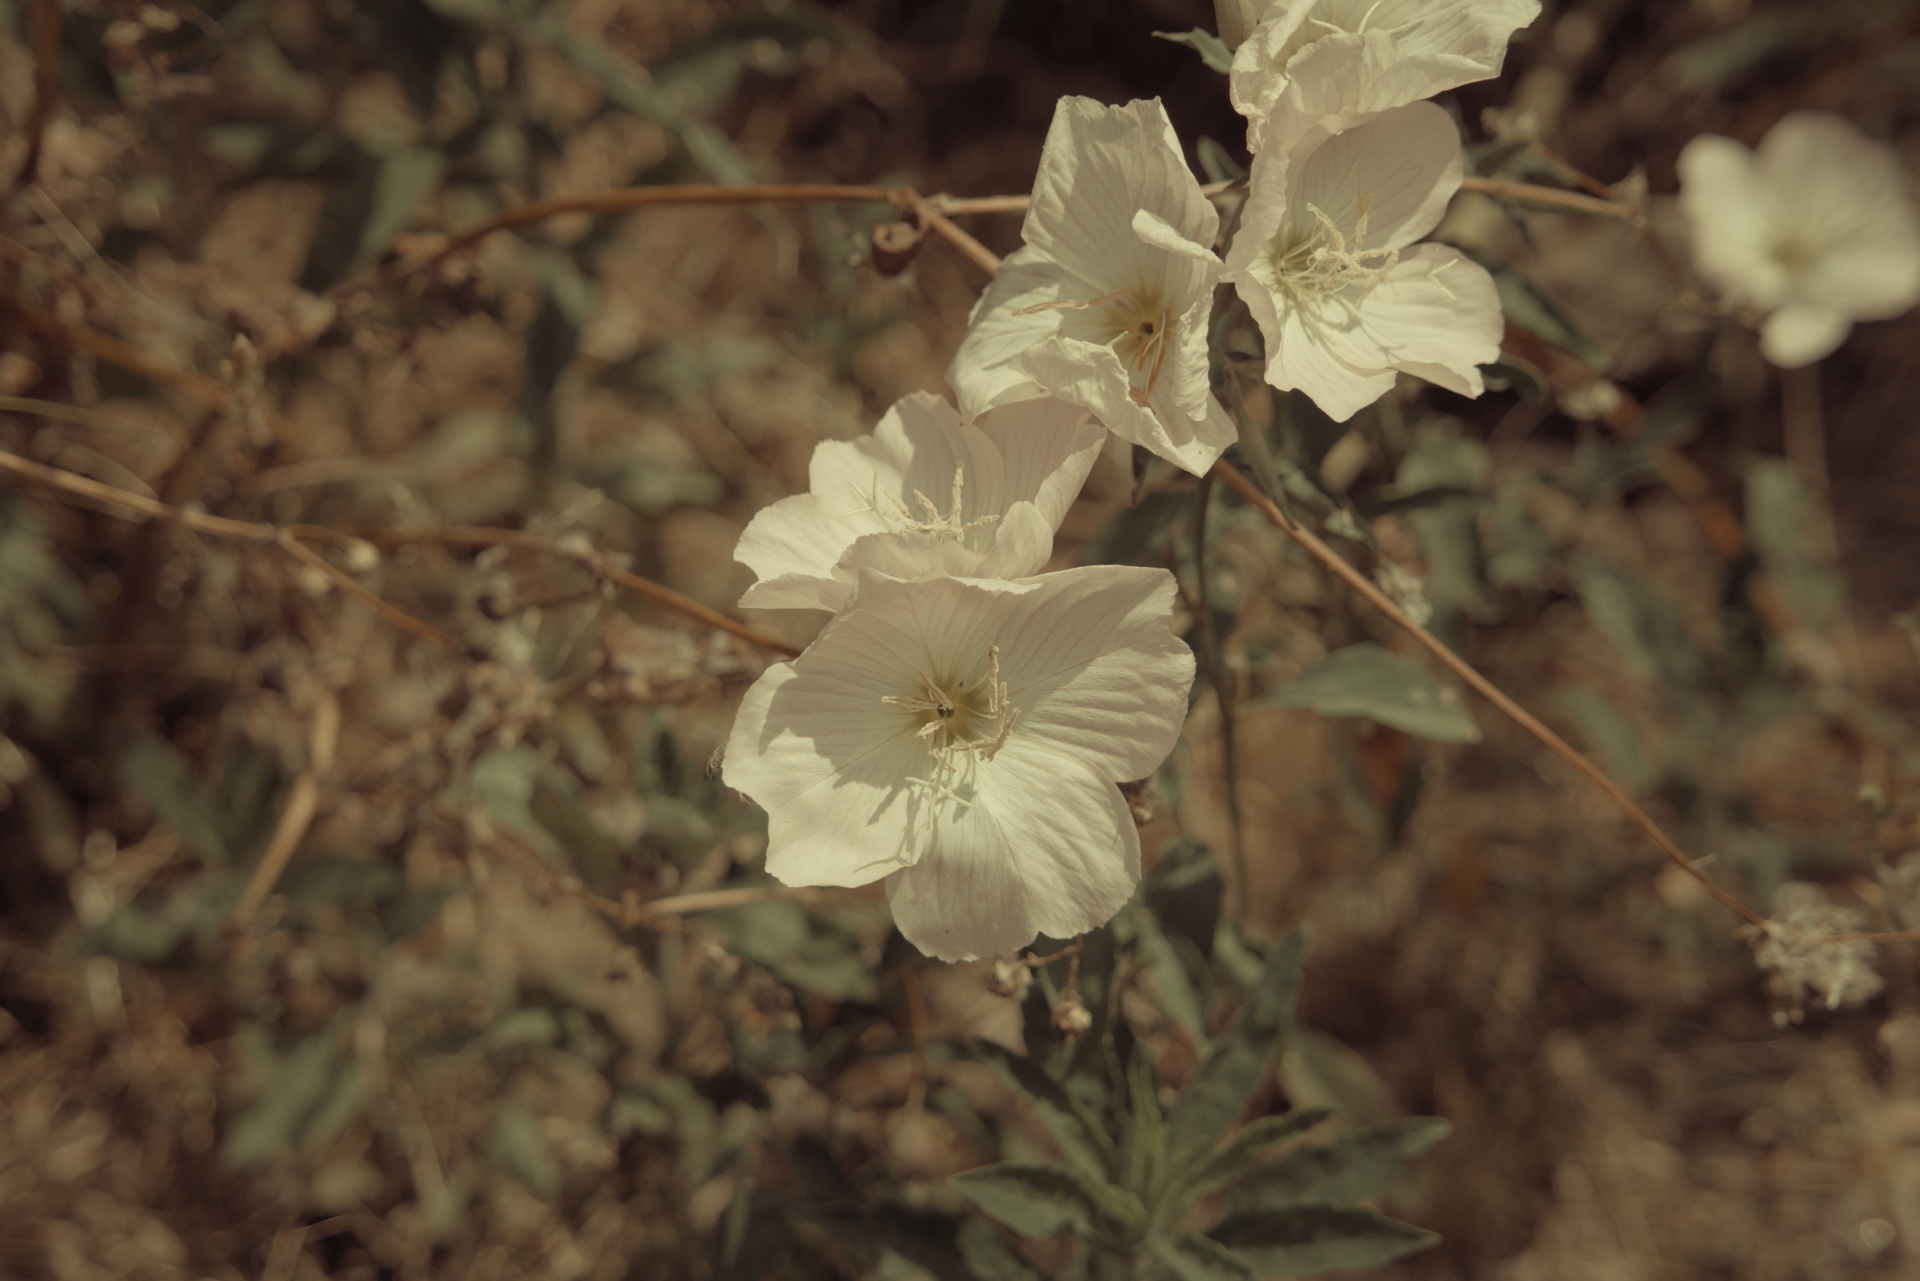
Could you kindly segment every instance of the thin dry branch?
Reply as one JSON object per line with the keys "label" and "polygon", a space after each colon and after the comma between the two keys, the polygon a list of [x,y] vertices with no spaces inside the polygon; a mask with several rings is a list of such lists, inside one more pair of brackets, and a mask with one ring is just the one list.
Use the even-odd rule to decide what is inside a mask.
{"label": "thin dry branch", "polygon": [[569,559],[596,575],[654,603],[767,650],[789,656],[799,655],[800,648],[757,630],[672,589],[615,566],[605,554],[586,546],[575,546],[529,531],[471,527],[437,527],[414,531],[377,531],[362,535],[370,541],[383,544],[422,543],[471,547],[508,546]]}
{"label": "thin dry branch", "polygon": [[276,541],[290,555],[323,573],[344,592],[365,604],[394,626],[434,643],[457,655],[463,647],[446,633],[421,620],[415,618],[387,602],[355,580],[352,576],[300,542],[290,531],[281,530]]}
{"label": "thin dry branch", "polygon": [[1486,195],[1497,200],[1568,212],[1630,221],[1642,215],[1641,206],[1620,200],[1603,198],[1546,186],[1473,176],[1463,177],[1459,190]]}
{"label": "thin dry branch", "polygon": [[1716,885],[1663,830],[1608,774],[1481,674],[1425,628],[1410,618],[1364,575],[1309,530],[1291,520],[1255,483],[1225,461],[1215,463],[1212,474],[1230,487],[1312,557],[1363,597],[1370,605],[1416,641],[1447,668],[1548,749],[1561,757],[1616,805],[1671,861],[1691,875],[1718,901],[1754,925],[1763,925],[1766,919],[1740,899]]}
{"label": "thin dry branch", "polygon": [[241,925],[251,918],[271,891],[302,840],[317,810],[321,784],[331,767],[336,750],[341,720],[338,701],[331,691],[322,690],[316,703],[310,733],[307,765],[295,780],[270,843],[229,917],[234,925]]}

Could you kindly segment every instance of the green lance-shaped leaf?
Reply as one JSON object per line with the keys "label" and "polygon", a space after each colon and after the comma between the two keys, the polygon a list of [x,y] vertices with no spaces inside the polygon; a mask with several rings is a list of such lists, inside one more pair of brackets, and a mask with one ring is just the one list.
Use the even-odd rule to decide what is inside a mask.
{"label": "green lance-shaped leaf", "polygon": [[1407,1163],[1450,1134],[1450,1123],[1438,1118],[1412,1118],[1366,1127],[1324,1144],[1299,1147],[1247,1174],[1232,1187],[1227,1204],[1228,1215],[1250,1215],[1303,1204],[1350,1204],[1372,1196],[1397,1177]]}
{"label": "green lance-shaped leaf", "polygon": [[960,1225],[956,1238],[956,1246],[963,1263],[976,1281],[1041,1281],[1039,1274],[1026,1265],[1009,1241],[999,1230],[978,1219],[968,1219]]}
{"label": "green lance-shaped leaf", "polygon": [[1091,1232],[1095,1211],[1081,1181],[1071,1172],[1058,1166],[1004,1162],[951,1176],[949,1183],[986,1215],[1024,1235],[1039,1238],[1049,1237],[1069,1228],[1083,1236]]}
{"label": "green lance-shaped leaf", "polygon": [[1332,1115],[1335,1110],[1331,1107],[1317,1105],[1297,1108],[1283,1115],[1262,1117],[1245,1126],[1217,1149],[1198,1160],[1181,1182],[1179,1191],[1185,1203],[1177,1209],[1182,1213],[1207,1195],[1238,1180],[1263,1148],[1305,1133]]}
{"label": "green lance-shaped leaf", "polygon": [[1118,1176],[1118,1157],[1114,1144],[1102,1123],[1078,1100],[1073,1097],[1036,1061],[992,1045],[985,1052],[1000,1076],[1025,1098],[1060,1147],[1062,1158],[1071,1169],[1086,1178],[1107,1182]]}
{"label": "green lance-shaped leaf", "polygon": [[1439,1238],[1434,1234],[1356,1206],[1307,1205],[1251,1215],[1232,1215],[1210,1229],[1206,1235],[1250,1261],[1259,1274],[1269,1276],[1298,1276],[1333,1270],[1373,1267],[1434,1244]]}
{"label": "green lance-shaped leaf", "polygon": [[1274,946],[1236,1021],[1218,1040],[1171,1112],[1170,1123],[1178,1163],[1208,1149],[1233,1122],[1266,1073],[1283,1028],[1290,1015],[1299,977],[1299,964],[1308,938],[1304,928],[1296,928]]}
{"label": "green lance-shaped leaf", "polygon": [[1210,1238],[1194,1232],[1183,1232],[1171,1237],[1157,1237],[1148,1244],[1153,1258],[1179,1281],[1249,1281],[1256,1274],[1250,1261]]}
{"label": "green lance-shaped leaf", "polygon": [[1149,1054],[1136,1043],[1128,1069],[1128,1089],[1130,1110],[1127,1149],[1127,1186],[1148,1204],[1155,1204],[1168,1166],[1169,1134],[1165,1116],[1160,1103]]}
{"label": "green lance-shaped leaf", "polygon": [[1420,664],[1370,643],[1360,643],[1337,651],[1257,700],[1262,703],[1312,710],[1328,716],[1365,717],[1407,733],[1444,742],[1475,742],[1481,734],[1455,689],[1438,683]]}

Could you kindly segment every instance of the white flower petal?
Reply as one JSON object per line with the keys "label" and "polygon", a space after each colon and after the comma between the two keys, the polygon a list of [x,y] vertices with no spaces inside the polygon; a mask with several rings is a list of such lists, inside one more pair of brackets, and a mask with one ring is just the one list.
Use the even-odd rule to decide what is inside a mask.
{"label": "white flower petal", "polygon": [[1171,750],[1184,719],[1194,669],[1192,655],[1172,633],[1173,583],[1164,571],[1103,565],[1012,582],[948,577],[906,582],[865,570],[848,604],[798,660],[770,669],[746,696],[725,756],[725,779],[769,810],[768,870],[790,884],[854,885],[886,876],[903,933],[923,949],[949,959],[1012,950],[1042,931],[1066,935],[1094,928],[1125,903],[1139,874],[1138,838],[1115,783],[1150,774]]}
{"label": "white flower petal", "polygon": [[1122,566],[1087,566],[1027,580],[1036,590],[1001,633],[1002,673],[1014,705],[1021,708],[1020,738],[1039,738],[1094,764],[1116,782],[1146,777],[1166,758],[1184,721],[1195,668],[1191,650],[1168,630],[1176,592],[1171,576],[1161,570]]}
{"label": "white flower petal", "polygon": [[1807,304],[1791,304],[1771,313],[1762,327],[1761,352],[1769,361],[1783,368],[1801,367],[1822,358],[1835,350],[1850,332],[1852,321],[1845,313]]}
{"label": "white flower petal", "polygon": [[1363,201],[1367,212],[1365,247],[1395,249],[1410,245],[1436,227],[1463,178],[1459,134],[1447,112],[1429,102],[1416,102],[1373,118],[1331,138],[1304,155],[1294,154],[1289,192],[1290,216],[1306,225],[1314,220],[1303,217],[1309,204],[1320,209],[1348,238],[1356,235]]}
{"label": "white flower petal", "polygon": [[[963,336],[947,374],[963,414],[975,419],[996,407],[1041,397],[1047,392],[1011,362],[1036,344],[1060,334],[1064,312],[1049,305],[1066,298],[1071,280],[1035,249],[1023,248],[1008,256],[976,304],[967,333]],[[1097,297],[1086,285],[1073,298]]]}
{"label": "white flower petal", "polygon": [[804,580],[830,579],[833,566],[846,547],[859,537],[886,528],[878,519],[849,515],[818,494],[811,493],[785,498],[762,509],[751,520],[734,549],[734,558],[752,569],[760,580],[740,599],[743,606],[773,608],[833,608],[837,606],[816,603],[798,585]]}
{"label": "white flower petal", "polygon": [[988,412],[973,424],[992,441],[1001,454],[1006,492],[1011,501],[1031,501],[1052,530],[1057,527],[1078,495],[1106,437],[1106,429],[1083,407],[1050,397],[1016,403]]}
{"label": "white flower petal", "polygon": [[1538,17],[1539,0],[1274,0],[1249,36],[1238,46],[1230,75],[1230,91],[1235,107],[1250,120],[1249,147],[1259,151],[1265,122],[1278,105],[1309,114],[1347,117],[1349,123],[1367,113],[1390,109],[1499,73],[1512,33]]}
{"label": "white flower petal", "polygon": [[[1015,953],[1042,933],[1063,939],[1100,927],[1128,902],[1139,876],[1140,856],[1137,831],[1118,788],[1075,758],[1010,743],[972,804],[944,821],[939,838],[916,865],[888,877],[888,897],[901,934],[922,951],[945,962]],[[1031,786],[1032,775],[1048,779],[1048,787]]]}
{"label": "white flower petal", "polygon": [[1681,183],[1680,203],[1688,224],[1695,262],[1709,281],[1724,291],[1738,294],[1765,305],[1774,300],[1785,286],[1782,273],[1766,264],[1767,200],[1751,150],[1731,139],[1706,134],[1688,141],[1678,159],[1677,168]]}
{"label": "white flower petal", "polygon": [[[1216,437],[1212,416],[1190,419],[1169,403],[1167,412],[1158,413],[1133,399],[1127,370],[1111,347],[1058,336],[1033,347],[1014,363],[1035,382],[1063,400],[1087,408],[1118,437],[1143,446],[1195,474],[1202,474],[1233,441]],[[1170,403],[1174,391],[1170,382],[1164,392],[1156,386],[1157,399]]]}
{"label": "white flower petal", "polygon": [[979,558],[974,568],[963,575],[981,578],[1017,579],[1040,574],[1052,554],[1053,536],[1058,522],[1048,520],[1034,503],[1020,502],[1010,507],[998,527],[993,547]]}
{"label": "white flower petal", "polygon": [[893,686],[882,667],[843,661],[810,662],[801,680],[799,661],[771,666],[748,692],[737,715],[723,759],[723,780],[748,795],[769,812],[768,872],[790,885],[863,885],[910,864],[919,851],[911,838],[925,805],[924,794],[912,785],[921,762],[898,738],[901,725],[878,698]]}
{"label": "white flower petal", "polygon": [[1187,167],[1181,145],[1158,98],[1109,107],[1089,98],[1068,96],[1059,101],[1043,150],[1023,228],[1023,239],[1071,275],[1089,283],[1155,274],[1157,267],[1133,229],[1135,212],[1147,209],[1170,225],[1184,240],[1210,247],[1218,231],[1218,215]]}
{"label": "white flower petal", "polygon": [[1455,248],[1427,243],[1406,253],[1377,289],[1360,306],[1369,339],[1384,353],[1386,366],[1411,372],[1433,365],[1452,372],[1453,379],[1429,378],[1464,394],[1479,396],[1481,387],[1479,367],[1498,360],[1505,322],[1492,275]]}

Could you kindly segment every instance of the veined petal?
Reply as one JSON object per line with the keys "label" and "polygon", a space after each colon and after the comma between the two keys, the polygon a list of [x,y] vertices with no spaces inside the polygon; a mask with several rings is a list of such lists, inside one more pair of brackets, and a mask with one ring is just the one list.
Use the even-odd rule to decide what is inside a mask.
{"label": "veined petal", "polygon": [[1075,280],[1035,249],[1024,248],[1008,256],[976,304],[969,325],[947,373],[963,415],[976,419],[995,407],[1045,396],[1045,391],[1013,363],[1035,345],[1060,333],[1064,311],[1053,304],[1083,302],[1105,291]]}
{"label": "veined petal", "polygon": [[1436,227],[1463,178],[1459,134],[1447,112],[1429,102],[1417,102],[1380,115],[1332,137],[1293,163],[1288,205],[1296,221],[1309,205],[1318,208],[1351,242],[1357,235],[1363,206],[1366,218],[1364,245],[1370,249],[1398,249],[1413,243]]}
{"label": "veined petal", "polygon": [[1061,399],[1088,409],[1116,435],[1147,448],[1197,475],[1205,471],[1232,440],[1216,441],[1209,436],[1209,417],[1186,417],[1171,405],[1171,385],[1163,395],[1171,413],[1159,413],[1133,399],[1130,373],[1110,346],[1057,336],[1035,346],[1013,363],[1034,382]]}
{"label": "veined petal", "polygon": [[1105,924],[1130,898],[1140,873],[1138,833],[1118,789],[1074,757],[1011,741],[968,805],[944,819],[938,835],[917,864],[888,877],[888,898],[901,934],[922,951],[946,962],[1015,953],[1041,933],[1068,938]]}
{"label": "veined petal", "polygon": [[1133,231],[1134,213],[1145,208],[1166,222],[1185,240],[1210,247],[1218,230],[1218,214],[1187,167],[1182,149],[1161,103],[1156,98],[1109,107],[1089,98],[1068,96],[1059,101],[1042,152],[1023,229],[1023,240],[1081,280],[1111,289],[1131,286],[1153,270],[1148,248]]}
{"label": "veined petal", "polygon": [[[864,517],[813,492],[782,499],[757,512],[735,545],[734,558],[752,569],[760,581],[741,598],[742,606],[778,608],[811,608],[815,605],[788,602],[789,588],[772,589],[774,580],[831,577],[832,567],[847,546],[858,537],[887,528],[878,518]],[[853,500],[841,497],[842,505]]]}
{"label": "veined petal", "polygon": [[1049,397],[1006,405],[984,415],[973,424],[992,441],[1001,454],[1007,496],[1011,502],[1031,501],[1051,530],[1057,527],[1078,495],[1106,437],[1106,428],[1083,407]]}
{"label": "veined petal", "polygon": [[[1001,579],[1018,579],[1040,574],[1052,554],[1053,536],[1058,522],[1048,520],[1034,503],[1018,502],[1010,507],[1001,522],[992,548],[979,558],[973,569],[959,576]],[[1102,429],[1101,438],[1105,439],[1106,433]]]}
{"label": "veined petal", "polygon": [[1334,347],[1350,333],[1320,322],[1301,307],[1282,308],[1276,332],[1266,332],[1268,360],[1265,379],[1272,385],[1283,390],[1299,390],[1310,396],[1324,413],[1336,421],[1343,421],[1390,390],[1395,380],[1394,371],[1381,365],[1356,366],[1340,359]]}
{"label": "veined petal", "polygon": [[1431,379],[1469,396],[1481,394],[1479,367],[1497,361],[1505,325],[1496,287],[1488,272],[1452,247],[1426,243],[1405,254],[1377,289],[1360,306],[1369,338],[1383,352],[1387,366],[1408,371],[1436,366],[1452,372],[1452,380]]}
{"label": "veined petal", "polygon": [[770,667],[748,692],[737,715],[723,761],[724,782],[751,797],[769,812],[768,872],[790,885],[864,885],[912,863],[919,851],[912,838],[926,802],[915,782],[925,773],[910,734],[878,699],[894,685],[879,665],[829,661],[809,663],[805,681],[795,662]]}

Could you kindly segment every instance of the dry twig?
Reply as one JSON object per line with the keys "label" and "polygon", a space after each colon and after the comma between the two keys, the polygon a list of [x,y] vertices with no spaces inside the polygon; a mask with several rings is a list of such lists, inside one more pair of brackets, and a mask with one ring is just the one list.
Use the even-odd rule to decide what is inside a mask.
{"label": "dry twig", "polygon": [[321,784],[332,763],[337,745],[340,725],[340,708],[334,693],[322,689],[315,706],[309,740],[308,762],[294,783],[268,847],[229,917],[234,925],[244,925],[266,899],[303,838],[316,812]]}

